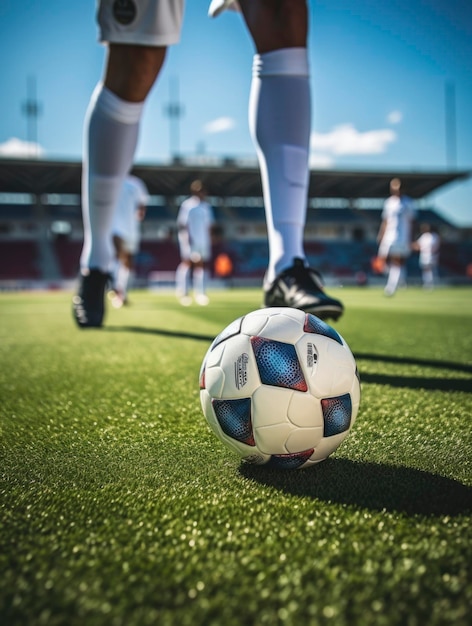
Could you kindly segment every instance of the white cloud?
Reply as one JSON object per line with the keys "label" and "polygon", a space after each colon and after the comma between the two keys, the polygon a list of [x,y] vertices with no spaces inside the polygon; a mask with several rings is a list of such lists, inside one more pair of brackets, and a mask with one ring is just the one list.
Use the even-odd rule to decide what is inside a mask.
{"label": "white cloud", "polygon": [[5,157],[22,158],[27,158],[41,156],[44,154],[44,150],[38,143],[24,141],[15,137],[9,139],[5,142],[0,144],[0,155]]}
{"label": "white cloud", "polygon": [[314,132],[311,137],[311,148],[316,151],[336,155],[356,155],[377,154],[385,152],[388,145],[396,140],[397,135],[392,129],[381,129],[364,132],[360,132],[351,124],[345,124],[335,127],[331,132],[324,134]]}
{"label": "white cloud", "polygon": [[310,168],[321,169],[326,169],[330,168],[334,166],[334,160],[331,156],[323,154],[317,153],[310,153],[309,164]]}
{"label": "white cloud", "polygon": [[208,134],[215,134],[228,131],[233,129],[236,125],[234,119],[230,117],[220,117],[208,123],[204,126],[204,132]]}
{"label": "white cloud", "polygon": [[387,117],[387,121],[391,124],[396,124],[400,123],[403,119],[403,114],[401,111],[395,110],[389,113]]}

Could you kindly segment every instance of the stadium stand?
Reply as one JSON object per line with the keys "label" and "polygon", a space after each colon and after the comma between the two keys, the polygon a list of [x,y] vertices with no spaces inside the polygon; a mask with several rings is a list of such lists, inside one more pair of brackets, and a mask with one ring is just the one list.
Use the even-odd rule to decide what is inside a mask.
{"label": "stadium stand", "polygon": [[[214,243],[214,258],[223,251],[233,262],[233,278],[241,284],[261,281],[267,265],[268,251],[264,211],[260,195],[260,181],[257,169],[220,168],[194,169],[180,165],[174,167],[140,166],[133,171],[145,181],[151,194],[151,200],[143,226],[141,248],[136,259],[136,276],[143,286],[151,274],[172,275],[180,261],[175,224],[179,203],[187,193],[189,181],[197,177],[205,179],[209,187],[219,233]],[[37,161],[0,160],[0,281],[52,280],[47,270],[55,265],[63,281],[73,281],[77,275],[83,236],[80,202],[80,164]],[[365,173],[313,172],[310,188],[310,207],[307,214],[305,249],[309,260],[329,280],[344,283],[360,283],[359,276],[375,279],[370,262],[377,252],[376,236],[381,218],[381,208],[389,180],[398,173]],[[469,173],[402,174],[420,207],[417,222],[427,222],[439,228],[442,239],[439,274],[443,279],[457,282],[466,281],[472,267],[472,244],[469,230],[458,228],[425,203],[424,195]],[[415,253],[409,260],[408,275],[419,281],[418,257]],[[44,262],[46,246],[55,260],[53,264]],[[164,180],[167,187],[159,187],[159,180]],[[164,168],[167,176],[157,175]],[[363,200],[369,204],[368,208],[363,207]],[[48,187],[41,188],[45,179]]]}
{"label": "stadium stand", "polygon": [[4,281],[23,280],[35,280],[41,278],[41,274],[39,266],[39,253],[38,246],[36,241],[19,239],[7,240],[0,240],[0,280]]}
{"label": "stadium stand", "polygon": [[0,218],[2,221],[7,220],[23,220],[32,219],[34,215],[34,207],[30,204],[10,204],[6,203],[0,205]]}
{"label": "stadium stand", "polygon": [[161,271],[167,272],[175,270],[180,261],[179,250],[177,242],[173,240],[155,241],[148,241],[144,240],[141,244],[140,250],[136,258],[136,277],[145,279],[150,272]]}
{"label": "stadium stand", "polygon": [[79,261],[82,248],[82,241],[72,241],[66,236],[59,236],[53,239],[52,246],[60,268],[62,278],[66,279],[74,279],[77,275],[79,265]]}

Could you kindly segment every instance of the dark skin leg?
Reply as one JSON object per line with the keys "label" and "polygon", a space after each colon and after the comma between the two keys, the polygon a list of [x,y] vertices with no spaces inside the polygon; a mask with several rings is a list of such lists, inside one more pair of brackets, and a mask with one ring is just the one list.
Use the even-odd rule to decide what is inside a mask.
{"label": "dark skin leg", "polygon": [[128,251],[125,246],[122,238],[115,235],[113,237],[113,242],[115,249],[116,254],[116,258],[127,268],[131,271],[134,269],[134,261],[133,256]]}
{"label": "dark skin leg", "polygon": [[248,29],[252,37],[258,54],[291,47],[306,47],[308,27],[308,9],[306,0],[238,0]]}
{"label": "dark skin leg", "polygon": [[123,100],[130,102],[143,102],[146,98],[155,82],[164,63],[167,48],[146,46],[115,44],[109,44],[104,84],[107,88]]}
{"label": "dark skin leg", "polygon": [[[308,26],[308,10],[306,0],[239,0],[245,22],[259,54],[289,47],[306,47]],[[109,44],[104,83],[107,88],[119,97],[128,102],[144,102],[160,72],[165,60],[167,48],[161,47],[115,44]]]}

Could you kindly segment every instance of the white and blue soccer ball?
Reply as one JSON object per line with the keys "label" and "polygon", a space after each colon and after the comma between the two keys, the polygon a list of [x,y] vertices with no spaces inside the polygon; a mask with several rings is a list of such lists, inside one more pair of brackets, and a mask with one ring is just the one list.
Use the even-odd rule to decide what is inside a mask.
{"label": "white and blue soccer ball", "polygon": [[234,321],[215,338],[204,358],[200,373],[200,396],[203,412],[210,427],[223,444],[238,454],[245,462],[277,468],[293,469],[311,466],[325,459],[336,450],[349,434],[357,416],[360,400],[360,383],[355,360],[346,342],[336,330],[315,316],[293,308],[267,308],[252,312]]}

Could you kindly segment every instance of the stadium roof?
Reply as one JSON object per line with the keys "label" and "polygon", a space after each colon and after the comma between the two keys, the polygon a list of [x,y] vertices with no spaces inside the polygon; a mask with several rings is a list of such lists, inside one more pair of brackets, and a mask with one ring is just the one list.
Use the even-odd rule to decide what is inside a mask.
{"label": "stadium roof", "polygon": [[[239,166],[236,161],[222,160],[220,164],[204,165],[179,160],[167,165],[149,165],[137,164],[132,172],[143,179],[152,195],[161,195],[167,197],[188,195],[190,182],[196,178],[204,180],[210,195],[219,196],[257,197],[262,195],[260,176],[258,167]],[[383,198],[389,194],[389,182],[394,175],[401,178],[405,192],[413,198],[419,199],[450,183],[469,178],[472,172],[466,171],[367,171],[312,170],[310,174],[309,196],[313,198]],[[46,193],[80,194],[82,164],[78,162],[31,159],[0,159],[0,192],[41,194]]]}

